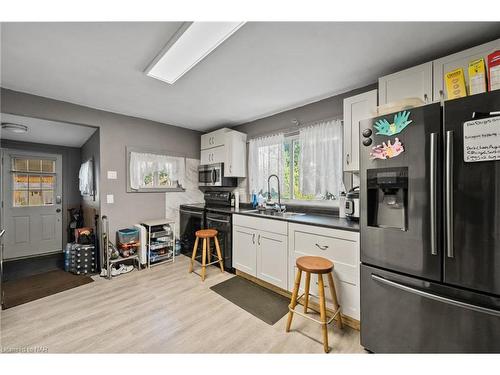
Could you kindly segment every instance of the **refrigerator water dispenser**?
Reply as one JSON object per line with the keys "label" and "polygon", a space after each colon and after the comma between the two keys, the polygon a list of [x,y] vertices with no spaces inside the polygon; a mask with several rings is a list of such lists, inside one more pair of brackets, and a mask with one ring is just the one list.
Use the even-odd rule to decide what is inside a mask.
{"label": "refrigerator water dispenser", "polygon": [[368,226],[384,228],[394,228],[406,231],[408,226],[408,167],[402,167],[399,168],[371,169],[367,170],[367,222]]}

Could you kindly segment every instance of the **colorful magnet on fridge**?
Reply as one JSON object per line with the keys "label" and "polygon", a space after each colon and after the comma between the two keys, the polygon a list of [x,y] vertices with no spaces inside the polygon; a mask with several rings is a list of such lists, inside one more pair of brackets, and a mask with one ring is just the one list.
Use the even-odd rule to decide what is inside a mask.
{"label": "colorful magnet on fridge", "polygon": [[384,135],[391,136],[399,133],[405,129],[413,120],[408,120],[410,115],[410,111],[402,111],[404,112],[399,112],[394,116],[394,120],[391,124],[387,119],[382,119],[375,122],[374,127],[377,131],[376,134],[380,135]]}
{"label": "colorful magnet on fridge", "polygon": [[392,145],[390,140],[388,140],[387,145],[384,141],[382,145],[378,145],[372,148],[370,155],[372,159],[381,159],[383,160],[393,158],[399,155],[404,152],[404,147],[398,138],[395,138],[395,141]]}

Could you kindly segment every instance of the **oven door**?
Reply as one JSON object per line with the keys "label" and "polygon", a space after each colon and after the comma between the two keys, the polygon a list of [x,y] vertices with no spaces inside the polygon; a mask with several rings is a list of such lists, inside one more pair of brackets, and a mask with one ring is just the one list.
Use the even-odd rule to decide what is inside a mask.
{"label": "oven door", "polygon": [[199,177],[199,186],[222,186],[222,168],[221,164],[215,164],[213,165],[206,165],[200,166],[198,171]]}
{"label": "oven door", "polygon": [[[215,229],[219,232],[217,236],[221,251],[224,265],[224,269],[229,272],[233,272],[232,261],[232,232],[231,215],[227,215],[210,212],[207,212],[206,217],[206,228]],[[212,255],[216,255],[215,246],[216,245],[212,245]],[[214,264],[217,266],[219,264]]]}

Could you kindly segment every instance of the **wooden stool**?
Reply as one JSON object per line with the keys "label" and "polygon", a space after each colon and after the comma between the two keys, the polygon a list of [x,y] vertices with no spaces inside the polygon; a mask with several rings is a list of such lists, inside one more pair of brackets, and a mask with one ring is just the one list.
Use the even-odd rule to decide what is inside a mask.
{"label": "wooden stool", "polygon": [[[286,332],[290,331],[293,315],[295,313],[318,323],[322,325],[324,350],[327,354],[329,350],[328,341],[328,332],[327,327],[337,316],[339,328],[342,328],[342,321],[340,305],[339,306],[332,273],[334,266],[332,262],[324,258],[315,256],[306,256],[296,259],[296,265],[298,269],[296,277],[290,305],[288,319],[286,328]],[[309,307],[309,297],[310,279],[311,273],[318,275],[318,287],[320,314],[320,320],[315,319],[310,316],[306,315]],[[331,295],[334,306],[334,313],[331,318],[327,321],[323,274],[327,274]],[[300,285],[302,272],[306,272],[305,290],[304,294],[298,296]],[[304,295],[304,313],[296,311],[295,308],[298,302]]]}
{"label": "wooden stool", "polygon": [[[199,239],[203,239],[202,265],[201,276],[203,282],[205,280],[206,266],[217,263],[219,263],[222,272],[224,272],[223,262],[220,248],[217,236],[218,231],[214,229],[203,229],[195,232],[196,237],[192,255],[189,269],[189,273],[193,272],[194,267],[194,263],[198,247]],[[217,260],[211,263],[211,256],[210,239],[212,238],[214,239],[217,255]],[[207,261],[207,254],[208,256],[208,264]]]}

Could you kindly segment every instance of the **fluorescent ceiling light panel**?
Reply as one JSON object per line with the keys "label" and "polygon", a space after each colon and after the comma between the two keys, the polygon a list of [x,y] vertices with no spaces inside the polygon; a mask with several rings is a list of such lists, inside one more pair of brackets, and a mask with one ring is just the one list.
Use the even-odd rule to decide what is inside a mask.
{"label": "fluorescent ceiling light panel", "polygon": [[166,82],[172,84],[186,73],[227,39],[241,27],[246,22],[193,22],[191,23],[185,23],[177,32],[146,70],[146,75]]}

